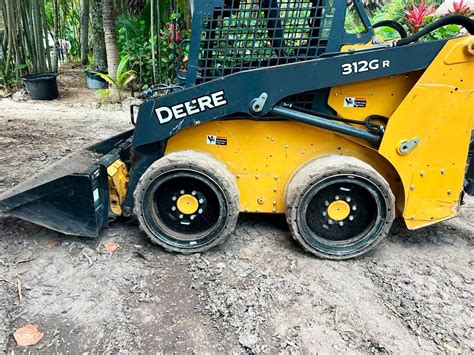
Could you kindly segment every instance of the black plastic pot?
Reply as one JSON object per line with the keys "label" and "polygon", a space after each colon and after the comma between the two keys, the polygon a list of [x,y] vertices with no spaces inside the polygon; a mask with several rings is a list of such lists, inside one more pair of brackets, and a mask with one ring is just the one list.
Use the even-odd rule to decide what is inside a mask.
{"label": "black plastic pot", "polygon": [[107,86],[107,84],[105,80],[95,73],[90,71],[85,71],[86,76],[87,80],[87,88],[97,90],[101,89],[105,89]]}
{"label": "black plastic pot", "polygon": [[29,75],[22,78],[22,80],[25,86],[29,96],[33,100],[53,100],[58,98],[59,94],[57,82],[57,73],[39,73],[37,74]]}

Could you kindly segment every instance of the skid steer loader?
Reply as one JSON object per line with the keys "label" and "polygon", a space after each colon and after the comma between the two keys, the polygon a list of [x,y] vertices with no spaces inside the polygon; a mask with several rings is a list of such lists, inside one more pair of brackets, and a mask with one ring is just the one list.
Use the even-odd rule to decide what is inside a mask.
{"label": "skid steer loader", "polygon": [[[131,109],[135,129],[79,151],[0,196],[0,208],[3,212],[69,235],[95,237],[115,218],[136,216],[142,229],[152,241],[168,250],[183,253],[202,252],[221,243],[233,233],[240,212],[285,214],[293,237],[308,251],[322,258],[344,259],[361,255],[375,246],[387,235],[396,216],[401,216],[409,229],[421,228],[456,216],[465,193],[474,195],[474,161],[469,162],[474,147],[470,142],[473,128],[474,36],[474,22],[464,16],[447,16],[408,38],[399,24],[388,21],[376,26],[390,26],[400,32],[400,39],[388,41],[376,35],[360,1],[354,0],[352,5],[364,29],[350,34],[345,25],[349,3],[344,0],[195,0],[187,71],[179,73],[179,84],[166,88],[166,95],[161,95],[162,85],[146,91],[143,105]],[[449,24],[464,26],[466,34],[456,38],[428,41],[429,32]]]}

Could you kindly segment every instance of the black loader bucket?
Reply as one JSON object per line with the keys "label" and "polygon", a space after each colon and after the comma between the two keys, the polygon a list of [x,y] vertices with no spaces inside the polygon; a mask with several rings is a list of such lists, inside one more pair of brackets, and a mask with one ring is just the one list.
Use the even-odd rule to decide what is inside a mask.
{"label": "black loader bucket", "polygon": [[66,157],[32,177],[0,195],[0,213],[20,218],[49,228],[68,235],[91,237],[97,237],[102,229],[107,226],[109,210],[109,200],[107,167],[118,159],[128,160],[131,141],[133,131],[129,131],[116,136],[81,150]]}

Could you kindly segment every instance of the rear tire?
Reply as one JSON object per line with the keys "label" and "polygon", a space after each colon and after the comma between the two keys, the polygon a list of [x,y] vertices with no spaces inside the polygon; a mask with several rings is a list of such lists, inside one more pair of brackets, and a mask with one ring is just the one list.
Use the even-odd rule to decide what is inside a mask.
{"label": "rear tire", "polygon": [[306,250],[319,257],[337,260],[353,258],[363,254],[375,247],[389,232],[395,216],[395,199],[388,183],[376,170],[366,163],[352,157],[334,156],[329,156],[312,161],[298,171],[288,184],[285,197],[287,221],[293,236]]}
{"label": "rear tire", "polygon": [[154,163],[142,176],[134,193],[135,205],[134,211],[140,225],[152,242],[161,246],[170,251],[189,254],[205,251],[224,242],[235,229],[239,212],[239,194],[235,179],[224,164],[207,154],[193,151],[182,151],[169,154]]}

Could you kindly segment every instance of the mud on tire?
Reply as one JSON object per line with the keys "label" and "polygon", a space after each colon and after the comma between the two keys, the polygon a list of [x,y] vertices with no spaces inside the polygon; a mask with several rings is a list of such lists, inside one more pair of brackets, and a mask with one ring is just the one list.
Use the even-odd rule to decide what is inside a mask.
{"label": "mud on tire", "polygon": [[336,156],[317,158],[298,170],[288,184],[285,196],[287,221],[293,236],[306,250],[319,257],[338,260],[356,257],[367,252],[376,246],[389,232],[395,216],[395,199],[388,183],[376,170],[366,163],[352,157]]}
{"label": "mud on tire", "polygon": [[230,172],[223,163],[205,153],[193,151],[180,151],[165,156],[151,165],[149,169],[142,175],[134,193],[135,205],[134,212],[138,219],[141,229],[145,232],[152,242],[161,246],[170,251],[185,253],[203,252],[224,242],[235,229],[239,212],[239,193],[234,176]]}

